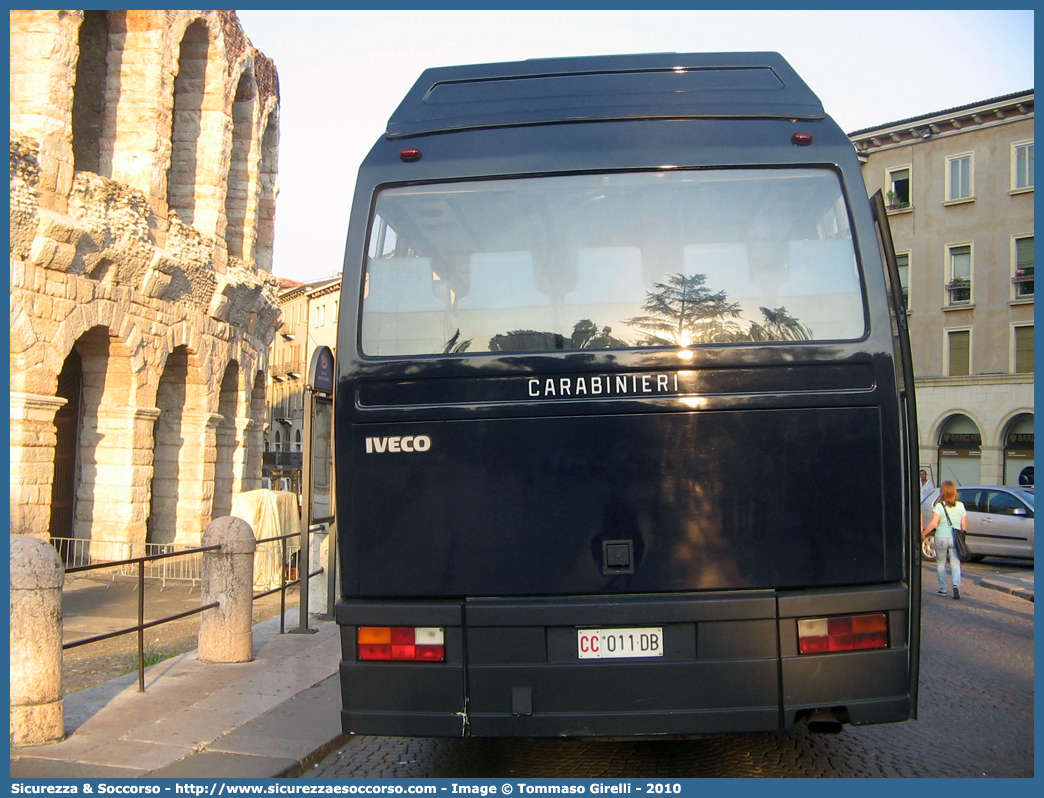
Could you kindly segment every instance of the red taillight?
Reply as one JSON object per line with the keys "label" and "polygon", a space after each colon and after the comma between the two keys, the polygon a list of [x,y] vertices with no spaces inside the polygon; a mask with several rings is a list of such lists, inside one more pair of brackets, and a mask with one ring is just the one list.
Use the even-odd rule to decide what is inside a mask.
{"label": "red taillight", "polygon": [[359,660],[380,661],[444,661],[445,657],[444,632],[443,628],[419,627],[358,627],[357,632],[357,654]]}
{"label": "red taillight", "polygon": [[888,648],[888,627],[886,614],[882,612],[850,616],[839,616],[826,618],[804,619],[798,621],[798,641],[800,654],[808,654],[851,651]]}
{"label": "red taillight", "polygon": [[792,143],[797,146],[807,146],[813,144],[813,137],[811,133],[803,132],[797,132],[792,135]]}
{"label": "red taillight", "polygon": [[400,159],[406,162],[419,160],[421,156],[421,150],[414,148],[408,148],[410,149],[405,149],[400,152]]}

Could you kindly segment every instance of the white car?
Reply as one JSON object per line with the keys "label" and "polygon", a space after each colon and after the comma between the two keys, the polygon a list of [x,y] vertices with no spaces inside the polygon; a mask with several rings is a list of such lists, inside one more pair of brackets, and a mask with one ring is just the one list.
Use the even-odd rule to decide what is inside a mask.
{"label": "white car", "polygon": [[[968,514],[967,541],[972,561],[980,560],[985,556],[995,556],[1034,559],[1034,490],[1032,486],[960,486],[958,490],[958,500],[964,504]],[[938,488],[921,503],[922,524],[926,526],[931,521],[934,504],[939,500]],[[922,556],[929,559],[935,559],[934,538],[929,536],[922,543]]]}

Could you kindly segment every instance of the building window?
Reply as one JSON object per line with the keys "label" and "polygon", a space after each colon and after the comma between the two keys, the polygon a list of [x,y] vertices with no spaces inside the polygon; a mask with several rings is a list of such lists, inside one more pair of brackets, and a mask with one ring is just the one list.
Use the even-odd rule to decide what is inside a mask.
{"label": "building window", "polygon": [[904,307],[909,309],[909,261],[910,255],[908,251],[904,253],[896,253],[896,260],[904,303]]}
{"label": "building window", "polygon": [[947,376],[968,376],[970,372],[970,340],[971,334],[970,330],[952,330],[947,332]]}
{"label": "building window", "polygon": [[315,327],[321,327],[325,325],[326,321],[326,305],[316,306],[315,323]]}
{"label": "building window", "polygon": [[972,153],[965,153],[947,158],[946,187],[946,201],[953,201],[969,199],[973,197],[973,172]]}
{"label": "building window", "polygon": [[948,295],[947,302],[948,306],[967,305],[971,303],[971,244],[962,245],[952,245],[947,248],[948,272],[948,280],[946,287]]}
{"label": "building window", "polygon": [[1033,188],[1034,184],[1034,141],[1016,143],[1012,145],[1012,186],[1013,190]]}
{"label": "building window", "polygon": [[1034,329],[1033,325],[1014,327],[1014,372],[1019,373],[1033,373],[1034,369],[1033,365],[1034,351],[1033,333]]}
{"label": "building window", "polygon": [[1034,294],[1034,236],[1029,236],[1015,238],[1015,259],[1013,281],[1016,299],[1032,298]]}
{"label": "building window", "polygon": [[903,167],[888,170],[886,183],[888,187],[887,196],[889,210],[911,207],[911,184],[910,179],[911,169],[908,165]]}

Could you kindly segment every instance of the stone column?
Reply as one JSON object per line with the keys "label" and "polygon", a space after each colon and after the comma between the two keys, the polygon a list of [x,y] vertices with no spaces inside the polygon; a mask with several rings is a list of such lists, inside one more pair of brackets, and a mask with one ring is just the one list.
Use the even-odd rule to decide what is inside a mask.
{"label": "stone column", "polygon": [[252,614],[254,554],[256,547],[253,530],[246,521],[233,517],[224,517],[212,521],[203,533],[202,546],[221,545],[221,550],[203,553],[201,597],[202,605],[217,601],[221,604],[202,613],[198,643],[198,660],[218,663],[247,662],[252,660]]}
{"label": "stone column", "polygon": [[77,498],[76,537],[120,544],[109,551],[92,544],[92,559],[119,559],[128,556],[145,542],[150,511],[153,472],[153,428],[160,411],[153,407],[103,407],[94,412],[85,413],[81,439],[81,458],[88,453],[94,466],[83,470]]}
{"label": "stone column", "polygon": [[11,451],[10,472],[10,514],[12,534],[24,534],[47,540],[49,536],[51,495],[54,475],[54,461],[57,438],[54,421],[57,411],[68,401],[64,398],[12,392],[10,396],[11,425],[10,434]]}
{"label": "stone column", "polygon": [[111,128],[104,131],[113,140],[111,158],[111,179],[139,189],[151,197],[166,197],[166,166],[170,158],[171,109],[169,104],[173,86],[169,60],[178,56],[177,43],[172,49],[166,17],[160,10],[126,11],[126,29],[121,36],[113,36],[115,61],[119,66],[117,78],[121,98],[133,97],[133,102],[118,102],[112,114]]}
{"label": "stone column", "polygon": [[44,541],[24,536],[13,536],[10,542],[10,744],[15,745],[34,745],[64,740],[64,708],[62,694],[62,627],[61,590],[64,577],[64,567],[55,549]]}
{"label": "stone column", "polygon": [[182,435],[187,443],[180,449],[178,470],[179,478],[175,542],[193,546],[198,545],[198,532],[212,521],[214,499],[218,429],[224,417],[217,413],[184,411],[181,417]]}
{"label": "stone column", "polygon": [[245,457],[242,487],[243,492],[260,488],[262,472],[264,445],[264,422],[250,418],[251,426],[245,430]]}
{"label": "stone column", "polygon": [[252,450],[253,428],[257,425],[252,419],[239,417],[235,421],[235,446],[233,456],[233,480],[232,493],[233,497],[245,491],[255,489],[260,486],[258,481],[259,471],[259,464],[251,461]]}
{"label": "stone column", "polygon": [[72,131],[70,123],[76,62],[78,51],[79,26],[83,18],[83,11],[41,10],[12,10],[10,16],[11,67],[10,98],[10,129],[21,135],[33,138],[40,144],[39,160],[40,170],[38,188],[47,195],[65,197],[71,189],[73,177]]}
{"label": "stone column", "polygon": [[980,476],[981,480],[980,484],[989,485],[1000,485],[1004,484],[1003,448],[998,446],[981,446]]}

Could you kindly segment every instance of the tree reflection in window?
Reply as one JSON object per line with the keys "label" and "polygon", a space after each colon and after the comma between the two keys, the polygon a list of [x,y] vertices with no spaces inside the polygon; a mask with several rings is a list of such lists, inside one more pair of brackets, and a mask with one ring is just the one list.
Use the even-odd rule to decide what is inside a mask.
{"label": "tree reflection in window", "polygon": [[714,292],[705,286],[706,276],[702,274],[684,275],[680,273],[668,276],[667,282],[654,284],[655,291],[648,293],[643,308],[645,315],[627,319],[624,323],[642,332],[637,344],[645,346],[686,346],[696,343],[717,343],[735,340],[742,329],[736,319],[740,318],[740,304],[728,302],[725,292]]}
{"label": "tree reflection in window", "polygon": [[[622,325],[640,333],[633,342],[614,336],[612,326],[597,324],[589,318],[576,323],[570,337],[549,331],[513,330],[495,335],[488,341],[488,352],[513,352],[627,348],[633,346],[681,346],[728,343],[802,341],[814,340],[811,329],[781,307],[776,308],[759,307],[762,321],[746,321],[742,319],[740,304],[728,301],[727,292],[708,289],[704,274],[685,275],[680,273],[669,276],[667,282],[654,284],[655,291],[649,292],[643,305],[644,315],[621,320]],[[471,338],[462,340],[459,328],[444,347],[443,354],[465,354],[472,342]]]}
{"label": "tree reflection in window", "polygon": [[645,315],[627,319],[625,324],[643,331],[637,345],[652,346],[685,346],[697,344],[784,341],[805,341],[813,339],[811,330],[787,312],[785,307],[774,308],[760,307],[763,322],[751,321],[746,327],[740,320],[740,304],[729,302],[725,291],[716,292],[705,286],[706,276],[701,274],[686,276],[679,273],[669,277],[667,282],[654,284],[655,291],[649,292],[643,307]]}

